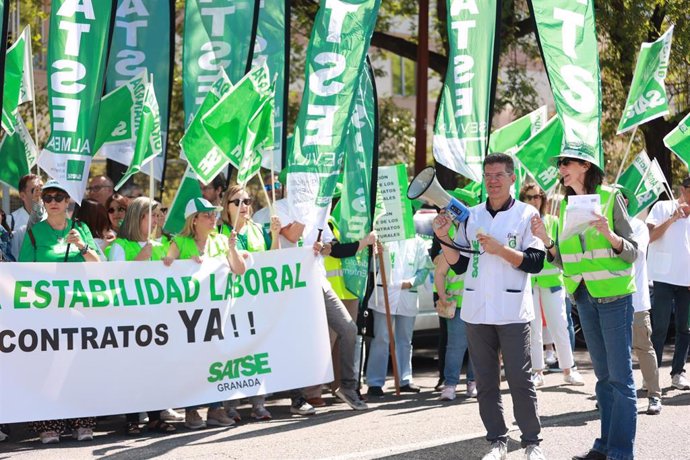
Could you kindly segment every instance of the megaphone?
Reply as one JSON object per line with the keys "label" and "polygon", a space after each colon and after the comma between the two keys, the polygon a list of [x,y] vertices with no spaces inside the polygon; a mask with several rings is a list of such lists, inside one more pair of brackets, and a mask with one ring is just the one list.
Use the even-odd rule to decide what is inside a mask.
{"label": "megaphone", "polygon": [[435,206],[446,211],[453,219],[459,222],[465,222],[469,217],[469,209],[461,202],[452,196],[443,189],[436,178],[435,169],[431,166],[426,168],[422,171],[413,179],[408,188],[407,197],[412,200],[419,199],[430,205]]}

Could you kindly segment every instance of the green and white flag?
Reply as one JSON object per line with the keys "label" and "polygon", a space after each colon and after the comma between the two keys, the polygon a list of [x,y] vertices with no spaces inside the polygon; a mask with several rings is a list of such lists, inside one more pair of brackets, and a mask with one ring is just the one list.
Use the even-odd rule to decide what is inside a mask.
{"label": "green and white flag", "polygon": [[665,178],[657,162],[650,160],[646,152],[642,151],[620,177],[617,183],[620,187],[623,194],[627,197],[629,202],[627,210],[630,216],[635,216],[654,203],[664,191],[664,186]]}
{"label": "green and white flag", "polygon": [[213,84],[222,76],[222,70],[232,82],[238,82],[248,70],[252,59],[252,49],[258,16],[259,0],[186,0],[185,9],[183,48],[183,90],[185,121],[185,126],[188,126],[204,101]]}
{"label": "green and white flag", "polygon": [[665,83],[670,57],[672,37],[674,26],[672,26],[656,41],[642,43],[626,104],[618,129],[618,134],[623,133],[639,125],[668,114],[668,100],[666,92]]}
{"label": "green and white flag", "polygon": [[380,5],[380,0],[321,0],[314,24],[307,52],[305,88],[295,127],[291,153],[288,159],[288,199],[292,219],[305,224],[307,228],[324,228],[345,153],[346,144],[344,140],[352,114],[357,89]]}
{"label": "green and white flag", "polygon": [[4,93],[2,101],[2,127],[9,135],[14,134],[17,121],[18,112],[18,108],[23,102],[33,101],[33,73],[30,26],[26,26],[22,33],[12,46],[8,49],[6,55],[4,89]]}
{"label": "green and white flag", "polygon": [[167,232],[174,235],[180,233],[184,226],[185,220],[185,209],[188,202],[192,199],[203,197],[199,183],[199,179],[191,168],[188,166],[178,187],[175,196],[167,214],[163,229]]}
{"label": "green and white flag", "polygon": [[272,115],[264,112],[272,109],[273,89],[266,64],[253,69],[219,99],[217,103],[208,111],[199,113],[204,129],[215,145],[238,171],[238,182],[243,183],[259,170],[261,163],[260,149],[264,146],[273,146],[273,124]]}
{"label": "green and white flag", "polygon": [[560,120],[557,116],[553,116],[546,124],[544,128],[530,138],[515,152],[515,156],[525,169],[535,180],[538,184],[540,188],[548,194],[558,185],[559,173],[555,165],[553,159],[561,153],[563,144],[564,134]]}
{"label": "green and white flag", "polygon": [[601,95],[601,83],[593,0],[529,0],[537,26],[538,37],[555,102],[556,109],[564,131],[564,149],[570,156],[576,156],[593,163],[603,170],[604,165],[601,141],[602,100]]}
{"label": "green and white flag", "polygon": [[96,133],[101,99],[103,93],[108,41],[111,29],[111,20],[115,5],[112,0],[52,0],[48,51],[48,100],[51,119],[51,135],[39,158],[38,164],[51,177],[65,187],[74,201],[80,203],[83,197],[91,160],[94,154],[93,145]]}
{"label": "green and white flag", "polygon": [[275,76],[274,145],[272,149],[262,152],[262,166],[268,169],[272,168],[277,172],[282,171],[285,146],[285,140],[287,113],[287,98],[289,82],[288,74],[289,57],[290,29],[289,0],[261,0],[256,37],[254,44],[252,68],[266,64],[273,80]]}
{"label": "green and white flag", "polygon": [[496,43],[498,36],[496,29],[497,0],[490,0],[479,2],[475,0],[461,1],[447,0],[448,17],[448,31],[450,56],[433,137],[433,154],[437,162],[474,181],[482,182],[482,163],[486,153],[491,121],[491,88],[498,69],[494,69],[494,57],[497,52]]}
{"label": "green and white flag", "polygon": [[219,78],[213,83],[197,113],[193,118],[180,142],[182,153],[187,160],[190,166],[204,184],[208,184],[229,164],[230,160],[213,142],[202,123],[202,116],[215,106],[222,96],[232,89],[232,84],[222,69]]}
{"label": "green and white flag", "polygon": [[159,107],[156,98],[154,84],[153,82],[147,82],[143,108],[140,115],[138,125],[136,143],[132,160],[126,172],[115,187],[115,190],[119,190],[129,178],[138,172],[142,171],[143,166],[162,155],[163,151],[161,127],[161,119]]}
{"label": "green and white flag", "polygon": [[685,164],[686,168],[690,169],[690,114],[681,120],[678,126],[665,136],[663,140],[664,144]]}
{"label": "green and white flag", "polygon": [[[161,130],[163,146],[163,154],[154,159],[154,178],[159,181],[163,178],[168,127],[169,113],[173,76],[175,27],[175,0],[117,0],[116,20],[109,55],[109,59],[106,77],[106,92],[110,92],[119,87],[127,84],[132,79],[143,73],[147,75],[153,74],[155,78],[155,90],[161,117]],[[133,153],[133,143],[125,151],[106,148],[102,152],[106,157],[126,166],[130,165]],[[142,172],[149,174],[149,168],[145,168]]]}
{"label": "green and white flag", "polygon": [[0,181],[16,189],[18,182],[22,177],[30,173],[32,168],[36,163],[38,155],[38,150],[20,115],[18,113],[16,117],[15,133],[12,135],[5,135],[0,143],[0,161],[3,165],[0,168]]}

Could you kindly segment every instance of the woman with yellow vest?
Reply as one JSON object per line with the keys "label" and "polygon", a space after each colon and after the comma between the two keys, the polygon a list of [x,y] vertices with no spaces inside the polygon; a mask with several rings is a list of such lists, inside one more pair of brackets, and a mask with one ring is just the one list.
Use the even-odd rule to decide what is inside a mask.
{"label": "woman with yellow vest", "polygon": [[[218,208],[205,199],[201,198],[193,198],[187,204],[185,210],[185,224],[179,236],[174,237],[167,254],[163,261],[166,266],[170,266],[177,259],[192,259],[201,264],[205,257],[223,257],[227,259],[231,271],[236,274],[244,274],[246,267],[243,256],[237,251],[237,240],[235,232],[228,236],[218,234],[215,227]],[[226,427],[234,425],[235,421],[227,416],[220,402],[209,404],[206,423],[203,420],[195,407],[186,408],[185,421],[185,427],[192,429],[199,429],[209,425]]]}
{"label": "woman with yellow vest", "polygon": [[[265,227],[255,223],[251,219],[251,205],[252,201],[247,191],[241,185],[232,185],[226,192],[222,200],[221,220],[222,219],[221,231],[222,235],[231,236],[233,231],[237,231],[237,242],[238,248],[250,252],[262,252],[266,250],[278,248],[278,238],[281,227],[281,223],[277,216],[271,217],[270,234],[266,231]],[[258,395],[248,399],[252,405],[251,418],[255,420],[271,420],[272,416],[265,406],[265,395]],[[237,409],[241,400],[230,400],[228,404],[227,415],[236,422],[241,421],[241,416]]]}
{"label": "woman with yellow vest", "polygon": [[[562,183],[566,188],[565,200],[561,203],[558,234],[555,240],[550,237],[542,220],[535,216],[532,221],[532,232],[546,244],[548,262],[563,269],[565,287],[577,306],[581,323],[597,380],[596,393],[601,421],[601,434],[587,453],[573,457],[574,460],[633,459],[637,412],[635,387],[632,369],[632,331],[633,317],[632,294],[635,290],[633,264],[638,252],[625,206],[618,192],[602,185],[604,173],[595,163],[594,157],[567,149],[558,158],[558,167]],[[603,215],[593,214],[590,229],[566,239],[561,238],[566,216],[566,206],[569,196],[599,194]]]}
{"label": "woman with yellow vest", "polygon": [[[545,261],[542,271],[538,274],[532,276],[532,287],[535,317],[531,323],[531,358],[534,375],[533,380],[536,388],[544,385],[543,371],[544,367],[544,359],[542,333],[542,316],[546,317],[546,323],[555,345],[560,367],[563,371],[563,377],[566,384],[578,386],[584,385],[584,380],[579,372],[574,368],[575,364],[568,331],[568,324],[562,274],[560,269]],[[546,213],[547,202],[545,193],[534,183],[527,183],[522,186],[519,195],[519,200],[532,205],[539,211],[540,216],[544,223],[549,237],[554,239],[557,234],[558,219]]]}

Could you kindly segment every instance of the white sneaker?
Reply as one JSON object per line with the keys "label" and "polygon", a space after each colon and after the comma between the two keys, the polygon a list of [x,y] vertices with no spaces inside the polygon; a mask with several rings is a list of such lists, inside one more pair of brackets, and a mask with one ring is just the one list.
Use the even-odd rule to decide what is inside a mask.
{"label": "white sneaker", "polygon": [[539,373],[535,373],[532,377],[532,381],[535,387],[535,388],[544,386],[545,383],[544,380],[543,374]]}
{"label": "white sneaker", "polygon": [[680,390],[690,390],[690,381],[685,377],[685,372],[672,376],[672,386]]}
{"label": "white sneaker", "polygon": [[454,385],[445,385],[442,390],[439,400],[444,401],[451,401],[455,400],[456,396],[456,386]]}
{"label": "white sneaker", "polygon": [[535,444],[531,444],[526,447],[525,452],[525,456],[526,460],[546,460],[546,458],[543,453],[543,452],[539,446]]}
{"label": "white sneaker", "polygon": [[544,356],[545,363],[548,365],[554,365],[557,361],[557,359],[555,351],[551,350],[546,350]]}
{"label": "white sneaker", "polygon": [[58,433],[54,431],[46,431],[40,433],[39,437],[43,445],[44,444],[48,444],[59,443],[60,439],[60,437]]}
{"label": "white sneaker", "polygon": [[93,430],[90,428],[78,428],[74,430],[73,429],[72,437],[78,441],[89,441],[93,439]]}
{"label": "white sneaker", "polygon": [[571,370],[570,374],[566,375],[564,373],[564,382],[569,385],[578,386],[584,386],[585,384],[584,380],[581,374],[577,371],[575,371]]}
{"label": "white sneaker", "polygon": [[172,409],[168,409],[161,411],[160,419],[165,422],[179,422],[184,421],[184,416]]}
{"label": "white sneaker", "polygon": [[477,386],[475,381],[473,380],[472,380],[467,382],[466,396],[469,398],[476,398],[477,396]]}
{"label": "white sneaker", "polygon": [[494,441],[491,446],[491,450],[487,454],[482,457],[482,460],[507,460],[507,448],[506,444],[500,441]]}

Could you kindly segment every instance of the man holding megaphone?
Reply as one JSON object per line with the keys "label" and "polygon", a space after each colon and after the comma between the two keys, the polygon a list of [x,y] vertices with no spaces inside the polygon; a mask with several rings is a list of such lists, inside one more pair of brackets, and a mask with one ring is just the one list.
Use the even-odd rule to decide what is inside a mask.
{"label": "man holding megaphone", "polygon": [[[466,323],[469,351],[476,378],[480,415],[487,431],[487,440],[492,443],[491,450],[484,458],[491,459],[505,459],[507,454],[507,428],[503,415],[500,387],[500,355],[502,355],[507,379],[514,405],[514,416],[522,433],[521,438],[528,459],[536,460],[545,458],[540,448],[540,421],[537,412],[537,399],[530,371],[530,323],[534,315],[529,274],[542,271],[545,255],[544,244],[532,234],[530,224],[531,217],[538,215],[536,209],[512,198],[509,191],[516,179],[513,160],[509,155],[498,153],[486,156],[483,166],[483,174],[488,197],[487,201],[469,209],[465,222],[450,213],[443,210],[433,222],[435,236],[444,247],[442,254],[456,274],[466,273],[461,317]],[[459,225],[454,241],[447,235],[451,225]]]}

